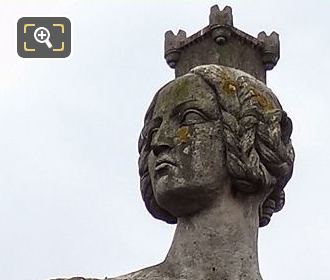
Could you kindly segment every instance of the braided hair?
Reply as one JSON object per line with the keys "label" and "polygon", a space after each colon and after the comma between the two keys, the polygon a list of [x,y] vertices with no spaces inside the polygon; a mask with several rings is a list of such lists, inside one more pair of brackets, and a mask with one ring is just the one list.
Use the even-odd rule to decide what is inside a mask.
{"label": "braided hair", "polygon": [[[227,169],[231,179],[233,189],[240,192],[249,194],[254,193],[261,189],[267,190],[268,195],[260,206],[259,211],[259,225],[264,226],[268,224],[273,213],[279,211],[283,208],[285,200],[284,187],[292,176],[294,157],[294,152],[290,138],[292,131],[292,122],[282,108],[275,95],[264,84],[248,74],[233,68],[216,65],[202,65],[194,68],[189,72],[202,78],[214,90],[221,113],[221,119],[223,123],[226,164]],[[142,131],[139,140],[139,168],[141,193],[147,209],[155,218],[163,220],[169,223],[176,223],[177,218],[172,215],[158,205],[153,194],[148,168],[148,156],[151,151],[150,138],[148,134],[150,122],[160,89],[154,97],[146,114]]]}

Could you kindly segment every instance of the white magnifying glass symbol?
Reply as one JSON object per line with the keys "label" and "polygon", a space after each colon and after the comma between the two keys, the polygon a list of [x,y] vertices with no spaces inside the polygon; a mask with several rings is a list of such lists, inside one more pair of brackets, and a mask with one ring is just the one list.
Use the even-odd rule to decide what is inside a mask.
{"label": "white magnifying glass symbol", "polygon": [[49,30],[45,27],[38,27],[34,32],[34,39],[39,43],[44,43],[46,44],[48,48],[52,48],[52,45],[49,39],[50,38],[50,34]]}

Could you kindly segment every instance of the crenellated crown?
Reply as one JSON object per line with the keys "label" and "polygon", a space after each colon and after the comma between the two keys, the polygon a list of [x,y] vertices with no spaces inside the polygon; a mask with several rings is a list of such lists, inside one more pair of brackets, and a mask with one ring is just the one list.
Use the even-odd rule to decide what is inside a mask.
{"label": "crenellated crown", "polygon": [[273,69],[280,57],[280,49],[279,36],[276,32],[272,32],[268,37],[265,32],[260,32],[256,38],[234,27],[231,7],[227,6],[221,11],[217,4],[210,8],[209,25],[189,37],[186,36],[186,32],[180,29],[176,36],[172,31],[165,32],[165,58],[169,66],[175,69],[175,73],[176,77],[186,74],[191,69],[196,66],[206,64],[217,64],[232,67],[247,72],[266,84],[266,71]]}

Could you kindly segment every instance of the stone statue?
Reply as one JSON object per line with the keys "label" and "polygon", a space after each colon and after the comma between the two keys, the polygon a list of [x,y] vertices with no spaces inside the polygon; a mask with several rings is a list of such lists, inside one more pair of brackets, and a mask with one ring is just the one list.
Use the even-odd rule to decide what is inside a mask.
{"label": "stone statue", "polygon": [[284,187],[292,175],[294,154],[290,139],[292,124],[274,94],[262,83],[248,74],[232,68],[215,65],[197,66],[187,74],[167,84],[157,93],[148,110],[139,143],[140,158],[139,162],[142,195],[148,210],[155,217],[170,223],[178,223],[172,244],[164,263],[116,279],[234,279],[261,279],[258,266],[257,249],[258,228],[268,224],[273,213],[281,210],[284,204]]}
{"label": "stone statue", "polygon": [[176,280],[236,279],[253,280],[262,280],[259,270],[257,249],[258,229],[268,224],[273,214],[281,210],[284,204],[284,188],[293,172],[294,153],[290,138],[292,130],[291,120],[283,110],[277,98],[261,79],[240,70],[217,64],[196,65],[187,73],[182,73],[175,79],[164,86],[156,93],[146,114],[144,124],[139,141],[139,168],[141,192],[147,209],[156,218],[177,225],[172,245],[163,263],[136,272],[110,279],[125,280],[151,279]]}

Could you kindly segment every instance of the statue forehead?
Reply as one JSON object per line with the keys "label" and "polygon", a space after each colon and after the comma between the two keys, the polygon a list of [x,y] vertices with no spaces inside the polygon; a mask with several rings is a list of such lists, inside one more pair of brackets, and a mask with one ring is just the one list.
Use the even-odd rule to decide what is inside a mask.
{"label": "statue forehead", "polygon": [[208,106],[216,105],[215,98],[212,88],[199,76],[194,74],[187,74],[176,79],[169,83],[160,90],[158,94],[154,110],[154,114],[161,113],[163,114],[169,111],[179,104],[184,103],[188,101],[194,101],[199,103],[203,103],[203,105]]}

